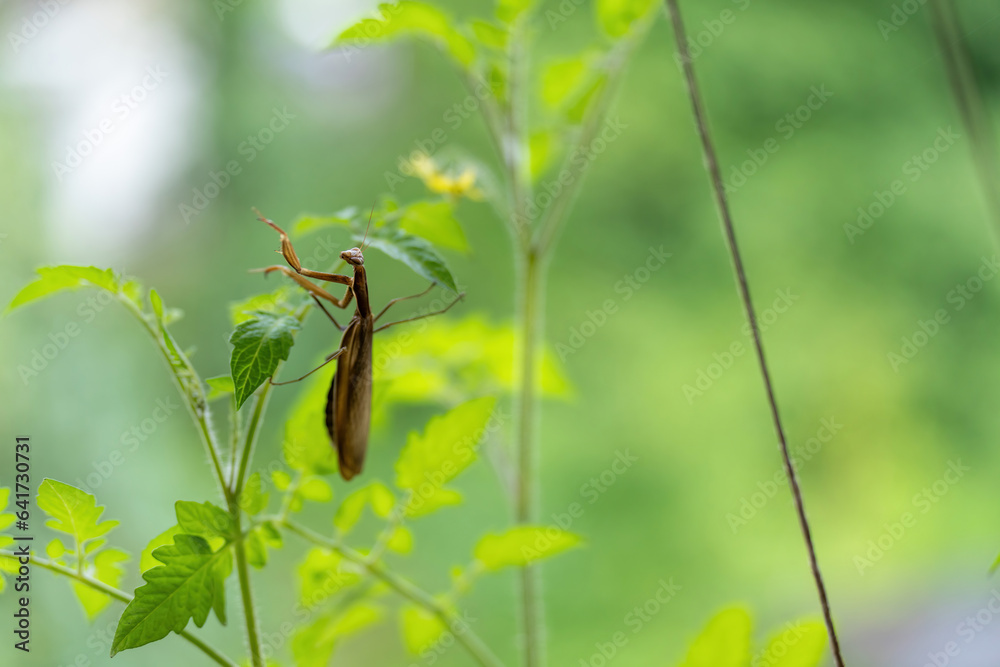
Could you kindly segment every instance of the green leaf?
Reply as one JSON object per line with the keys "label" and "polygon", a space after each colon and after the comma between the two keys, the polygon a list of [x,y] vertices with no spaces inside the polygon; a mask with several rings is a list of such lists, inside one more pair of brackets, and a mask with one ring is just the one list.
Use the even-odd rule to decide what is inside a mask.
{"label": "green leaf", "polygon": [[592,56],[588,53],[569,58],[552,61],[542,69],[540,85],[540,98],[545,105],[553,110],[561,107],[576,93],[584,86],[591,72],[591,64]]}
{"label": "green leaf", "polygon": [[95,287],[104,289],[114,293],[119,293],[119,282],[111,269],[99,269],[94,267],[64,265],[52,267],[45,267],[37,269],[39,279],[23,288],[15,297],[7,308],[8,312],[39,299],[64,290],[73,290],[86,287]]}
{"label": "green leaf", "polygon": [[599,26],[608,36],[616,39],[627,35],[636,23],[651,13],[660,4],[655,0],[597,0],[596,7],[596,13]]}
{"label": "green leaf", "polygon": [[345,559],[335,552],[315,546],[308,552],[305,559],[298,569],[301,582],[301,599],[304,605],[311,608],[340,591],[361,582],[363,572],[359,566]]}
{"label": "green leaf", "polygon": [[421,201],[411,204],[404,209],[400,222],[400,229],[423,238],[436,246],[453,249],[462,252],[466,252],[470,249],[463,231],[453,212],[453,205],[447,200],[434,202],[430,201]]}
{"label": "green leaf", "polygon": [[229,340],[233,347],[231,362],[231,371],[236,391],[237,408],[241,407],[245,402],[268,378],[272,377],[281,361],[287,360],[290,350],[294,343],[294,334],[302,327],[295,317],[256,311],[254,318],[239,324]]}
{"label": "green leaf", "polygon": [[486,429],[496,404],[495,397],[483,397],[460,405],[444,415],[432,417],[422,434],[411,432],[396,464],[397,477],[396,484],[401,489],[416,490],[427,482],[438,489],[454,478],[476,460],[478,446],[486,434]]}
{"label": "green leaf", "polygon": [[202,627],[213,609],[221,622],[225,624],[225,581],[232,570],[232,559],[228,548],[214,552],[202,537],[181,534],[174,537],[174,545],[159,547],[152,555],[163,564],[142,574],[146,584],[136,590],[134,599],[126,608],[119,622],[111,651],[112,657],[121,651],[145,645],[160,640],[172,632],[181,632],[192,618],[197,627]]}
{"label": "green leaf", "polygon": [[65,546],[59,538],[55,538],[50,541],[45,550],[47,557],[53,560],[59,559],[59,558],[68,551]]}
{"label": "green leaf", "polygon": [[429,494],[422,492],[411,494],[405,506],[405,516],[410,519],[416,519],[430,514],[443,508],[460,505],[463,501],[462,494],[454,490],[443,488],[435,488]]}
{"label": "green leaf", "polygon": [[229,513],[209,502],[199,503],[184,501],[176,501],[175,506],[176,516],[182,533],[199,536],[209,539],[215,537],[219,537],[227,540],[233,538],[236,530],[233,520]]}
{"label": "green leaf", "polygon": [[582,540],[578,535],[550,526],[518,526],[498,535],[490,534],[481,538],[474,550],[474,557],[489,571],[495,571],[510,566],[524,566],[536,561],[554,556],[580,545]]}
{"label": "green leaf", "polygon": [[292,639],[292,652],[297,667],[326,667],[330,664],[335,646],[339,639],[356,633],[380,620],[382,613],[379,607],[365,602],[361,602],[351,606],[341,614],[331,613],[321,615],[316,621],[300,629]]}
{"label": "green leaf", "polygon": [[683,667],[744,667],[750,659],[751,618],[745,610],[739,608],[725,609],[715,616],[691,645]]}
{"label": "green leaf", "polygon": [[302,498],[313,502],[322,503],[333,501],[333,490],[327,481],[319,477],[310,477],[300,485],[297,491],[297,495]]}
{"label": "green leaf", "polygon": [[99,521],[104,511],[104,506],[97,506],[94,496],[72,486],[50,479],[45,479],[39,487],[37,499],[38,507],[50,517],[46,525],[54,530],[73,536],[78,546],[87,541],[104,535],[118,525],[117,521]]}
{"label": "green leaf", "polygon": [[406,605],[401,610],[401,626],[405,645],[411,654],[418,655],[431,648],[441,637],[448,630],[439,618],[425,609],[414,605]]}
{"label": "green leaf", "polygon": [[414,544],[414,540],[412,532],[404,526],[397,526],[387,543],[388,549],[396,553],[403,554],[408,554],[412,552]]}
{"label": "green leaf", "polygon": [[560,141],[557,133],[550,131],[539,131],[532,134],[529,138],[530,164],[530,171],[533,179],[537,179],[543,175],[553,163],[555,156],[559,149]]}
{"label": "green leaf", "polygon": [[482,44],[491,48],[501,51],[506,49],[509,36],[509,32],[505,26],[500,26],[492,22],[480,19],[476,19],[470,22],[470,27],[477,40]]}
{"label": "green leaf", "polygon": [[174,536],[180,534],[181,530],[179,526],[175,525],[152,539],[143,550],[140,556],[140,574],[149,570],[163,564],[155,558],[153,554],[159,547],[172,544],[174,540]]}
{"label": "green leaf", "polygon": [[827,632],[824,624],[819,621],[806,621],[797,623],[774,634],[758,664],[774,667],[818,667],[826,656]]}
{"label": "green leaf", "polygon": [[374,513],[381,518],[388,518],[395,506],[395,496],[384,484],[378,481],[373,481],[372,483],[353,492],[342,501],[334,517],[334,524],[341,534],[346,534],[358,523],[366,506],[371,506]]}
{"label": "green leaf", "polygon": [[260,513],[267,507],[270,495],[262,492],[262,482],[260,474],[255,472],[246,481],[239,500],[239,505],[243,511],[252,516]]}
{"label": "green leaf", "polygon": [[387,234],[374,237],[369,240],[370,247],[376,248],[392,258],[401,261],[422,277],[444,286],[454,292],[458,292],[457,286],[451,273],[443,259],[426,240],[399,230],[395,230]]}
{"label": "green leaf", "polygon": [[[116,549],[107,549],[97,554],[94,561],[92,576],[107,585],[118,588],[124,576],[125,572],[121,564],[130,560],[129,553]],[[111,597],[84,584],[73,581],[73,589],[89,620],[96,618],[112,601]]]}
{"label": "green leaf", "polygon": [[277,489],[282,492],[287,491],[291,484],[292,480],[291,476],[286,472],[282,470],[275,470],[272,474],[272,481]]}
{"label": "green leaf", "polygon": [[209,387],[209,391],[208,400],[212,401],[229,395],[235,393],[235,386],[231,376],[221,376],[207,379],[206,382]]}
{"label": "green leaf", "polygon": [[517,19],[521,14],[532,9],[536,0],[497,0],[496,14],[499,19],[507,23],[511,23]]}
{"label": "green leaf", "polygon": [[256,527],[250,531],[246,537],[246,544],[247,560],[250,565],[258,569],[265,567],[268,561],[268,554],[267,547],[262,534]]}
{"label": "green leaf", "polygon": [[335,43],[364,45],[372,41],[382,41],[403,35],[413,35],[431,42],[446,52],[461,65],[467,67],[476,59],[475,48],[468,38],[454,28],[453,22],[448,15],[436,7],[419,2],[404,0],[396,4],[383,4],[379,6],[380,17],[365,19],[344,31],[337,39]]}
{"label": "green leaf", "polygon": [[253,296],[238,302],[230,303],[230,317],[234,327],[254,318],[258,310],[274,314],[282,314],[288,310],[287,300],[292,291],[286,286],[281,286],[273,291]]}

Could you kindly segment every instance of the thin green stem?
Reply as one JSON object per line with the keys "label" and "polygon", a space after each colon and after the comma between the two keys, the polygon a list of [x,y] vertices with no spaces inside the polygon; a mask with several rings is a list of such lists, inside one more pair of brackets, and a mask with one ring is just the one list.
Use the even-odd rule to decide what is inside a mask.
{"label": "thin green stem", "polygon": [[[249,574],[249,567],[246,552],[246,542],[243,538],[233,544],[236,560],[236,564],[244,613],[247,636],[253,667],[266,667],[260,638],[259,625],[257,620]],[[230,509],[231,514],[239,521],[240,509],[235,503]]]}
{"label": "thin green stem", "polygon": [[[30,561],[42,568],[67,577],[83,584],[110,597],[126,604],[130,603],[134,599],[129,594],[98,580],[65,567],[46,559],[30,556]],[[214,662],[224,667],[238,667],[237,664],[197,637],[186,631],[176,633],[200,650]],[[10,552],[2,551],[0,555],[12,558],[17,557]]]}
{"label": "thin green stem", "polygon": [[336,552],[344,558],[362,567],[370,574],[385,583],[398,594],[434,614],[447,627],[451,629],[456,639],[468,652],[477,663],[486,667],[502,667],[502,663],[464,621],[446,606],[429,594],[379,563],[371,563],[365,556],[333,539],[328,538],[294,522],[285,519],[282,525],[290,531],[314,544]]}

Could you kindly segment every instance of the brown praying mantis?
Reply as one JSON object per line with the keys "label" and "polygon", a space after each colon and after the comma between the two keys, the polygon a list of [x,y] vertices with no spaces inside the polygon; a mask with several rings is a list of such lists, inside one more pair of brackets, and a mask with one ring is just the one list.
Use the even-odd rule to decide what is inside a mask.
{"label": "brown praying mantis", "polygon": [[[325,413],[326,425],[331,442],[337,451],[341,476],[347,481],[362,472],[369,438],[372,396],[372,343],[374,334],[395,325],[445,313],[465,295],[460,293],[457,299],[443,309],[375,327],[378,321],[395,303],[423,296],[431,290],[435,283],[419,294],[391,299],[378,314],[373,316],[369,300],[368,284],[363,254],[367,231],[361,245],[341,252],[339,257],[354,269],[354,276],[321,272],[302,267],[289,237],[284,230],[255,210],[259,219],[279,233],[281,241],[281,253],[290,267],[276,265],[257,270],[266,274],[278,271],[291,278],[308,292],[334,325],[343,333],[338,350],[328,356],[322,365],[294,381],[270,384],[281,385],[299,382],[336,359],[337,367],[328,393]],[[322,302],[327,301],[345,310],[353,299],[356,304],[354,315],[346,326],[341,326]],[[346,285],[346,292],[341,299],[336,298],[312,280]]]}

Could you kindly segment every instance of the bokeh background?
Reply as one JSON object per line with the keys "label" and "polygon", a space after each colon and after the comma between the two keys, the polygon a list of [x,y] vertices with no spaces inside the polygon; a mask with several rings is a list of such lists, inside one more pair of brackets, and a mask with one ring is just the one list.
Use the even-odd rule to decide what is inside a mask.
{"label": "bokeh background", "polygon": [[[1000,620],[988,613],[969,642],[959,626],[1000,591],[986,572],[1000,550],[1000,418],[1000,278],[988,280],[959,307],[953,291],[995,260],[996,240],[923,5],[882,1],[708,0],[685,4],[688,29],[703,47],[696,60],[727,178],[766,144],[778,146],[731,197],[759,311],[784,298],[792,304],[765,326],[766,344],[793,447],[802,448],[831,420],[839,428],[801,467],[802,484],[849,664],[859,667],[918,666],[953,640],[962,650],[947,665],[995,667],[1000,657]],[[384,175],[437,127],[448,130],[445,149],[493,159],[478,117],[452,131],[443,114],[468,93],[434,49],[407,41],[365,50],[351,59],[323,49],[329,38],[374,8],[367,1],[269,0],[218,2],[75,0],[66,3],[6,0],[0,8],[0,280],[0,301],[7,303],[40,264],[94,264],[136,275],[187,314],[174,330],[206,377],[228,368],[229,304],[266,288],[246,269],[272,263],[276,239],[249,212],[256,205],[277,221],[369,203],[387,188]],[[589,664],[596,644],[627,628],[625,617],[671,578],[684,588],[613,659],[616,665],[679,665],[689,641],[715,610],[736,602],[754,611],[759,638],[790,620],[817,615],[818,607],[788,490],[753,498],[780,467],[775,438],[713,205],[666,21],[660,19],[632,65],[614,113],[627,128],[593,164],[552,268],[546,337],[561,344],[608,298],[620,309],[562,364],[572,395],[545,404],[542,426],[544,518],[583,500],[587,511],[571,525],[589,544],[545,566],[551,665]],[[173,389],[160,360],[126,313],[113,306],[84,317],[89,291],[49,298],[0,322],[0,432],[34,437],[34,474],[73,483],[94,471]],[[172,522],[172,501],[216,498],[193,426],[179,416],[166,421],[95,490],[109,517],[122,521],[114,541],[134,554]],[[419,524],[415,554],[400,567],[432,589],[445,588],[449,566],[464,562],[479,531],[504,527],[511,512],[490,466],[480,464],[458,483],[470,502]],[[4,641],[1,663],[23,665],[109,664],[106,647],[122,607],[115,605],[89,626],[65,582],[35,571],[33,653],[15,656]],[[501,224],[487,204],[464,201],[458,210],[473,252],[447,258],[470,296],[459,312],[509,324],[513,307],[512,254]],[[484,580],[467,600],[478,631],[508,664],[516,661],[516,601],[511,574]],[[984,0],[959,0],[965,35],[994,117],[1000,80],[1000,7]],[[303,546],[293,538],[256,583],[265,633],[287,617],[295,601],[295,558]],[[365,631],[338,650],[335,664],[411,665],[394,622]],[[589,2],[561,23],[537,20],[538,59],[573,53],[598,39]],[[397,411],[373,436],[373,470],[388,470],[406,435],[441,407],[427,405]],[[420,290],[420,278],[374,253],[368,261],[375,303]],[[172,639],[116,657],[116,665],[170,665],[202,659],[183,640]],[[283,417],[299,389],[277,392],[258,452],[262,462],[279,456]],[[38,376],[23,380],[19,368],[71,321],[82,330]],[[294,350],[293,367],[304,369],[333,344],[330,328],[313,319]],[[243,170],[190,221],[180,209],[231,159]],[[626,302],[614,287],[661,245],[672,257]],[[108,117],[114,128],[79,166],[61,174],[52,164]],[[590,505],[583,484],[609,469],[621,450],[639,459]],[[894,368],[888,359],[943,308],[948,318],[908,362]],[[251,161],[240,145],[269,122],[277,108],[295,117]],[[900,178],[906,189],[858,236],[850,225]],[[211,619],[204,635],[234,655],[243,650],[235,612],[228,632]],[[10,39],[42,5],[58,7],[44,26],[23,43]],[[150,67],[163,75],[126,114],[120,98],[142,82]],[[912,163],[950,129],[960,136],[917,173]],[[489,14],[489,2],[448,3],[459,16]],[[761,505],[745,525],[731,526],[745,500]],[[858,564],[880,537],[889,547],[867,567]],[[879,26],[904,4],[905,21],[888,34]],[[899,537],[885,538],[906,511],[917,518]],[[968,468],[955,484],[937,483],[957,461]],[[807,114],[800,109],[821,87],[831,95]],[[404,200],[423,195],[413,179],[395,190]],[[452,649],[438,664],[467,665],[463,651]],[[746,351],[728,363],[724,354],[736,342]],[[702,395],[685,394],[705,372]],[[328,508],[310,518],[319,526],[328,521]],[[124,587],[139,585],[135,568]]]}

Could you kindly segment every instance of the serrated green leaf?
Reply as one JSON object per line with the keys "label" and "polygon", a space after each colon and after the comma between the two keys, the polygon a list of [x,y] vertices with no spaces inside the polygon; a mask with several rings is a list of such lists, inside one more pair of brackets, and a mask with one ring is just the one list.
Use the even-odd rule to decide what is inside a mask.
{"label": "serrated green leaf", "polygon": [[179,526],[175,525],[153,538],[143,550],[140,556],[140,574],[149,570],[162,564],[153,555],[156,549],[162,546],[173,544],[174,536],[180,534],[181,530]]}
{"label": "serrated green leaf", "polygon": [[791,624],[773,635],[760,659],[754,664],[767,665],[773,667],[818,667],[825,657],[828,637],[825,625],[820,621],[806,621]]}
{"label": "serrated green leaf", "polygon": [[142,574],[146,584],[135,591],[135,597],[125,610],[119,622],[111,651],[112,657],[121,651],[145,645],[160,640],[172,632],[181,632],[192,618],[197,626],[202,628],[213,608],[221,622],[225,625],[225,581],[232,570],[232,559],[228,548],[214,553],[208,543],[201,537],[181,534],[174,537],[174,545],[159,547],[152,555],[163,564]]}
{"label": "serrated green leaf", "polygon": [[317,547],[310,550],[298,570],[301,588],[301,600],[306,607],[311,608],[342,590],[360,582],[363,576],[361,568],[333,551]]}
{"label": "serrated green leaf", "polygon": [[383,4],[379,6],[380,17],[365,19],[341,33],[335,43],[344,44],[367,44],[372,41],[382,41],[403,35],[413,35],[431,42],[446,52],[460,64],[467,67],[475,60],[476,55],[474,45],[464,35],[454,28],[454,23],[448,15],[436,7],[419,2],[404,0],[396,4]]}
{"label": "serrated green leaf", "polygon": [[263,488],[260,473],[254,472],[247,480],[241,493],[239,505],[243,511],[252,516],[259,514],[267,507],[269,499],[269,494],[263,492]]}
{"label": "serrated green leaf", "polygon": [[333,619],[333,614],[323,614],[310,623],[297,629],[291,640],[291,650],[296,667],[326,667],[331,663],[338,638],[336,634],[332,629]]}
{"label": "serrated green leaf", "polygon": [[248,563],[252,566],[258,569],[265,567],[268,561],[268,552],[266,544],[260,531],[255,528],[249,532],[245,539],[245,543]]}
{"label": "serrated green leaf", "polygon": [[444,415],[432,417],[422,434],[411,432],[396,464],[397,479],[396,484],[399,488],[416,491],[423,485],[430,483],[432,488],[440,488],[455,477],[476,460],[478,446],[486,434],[486,428],[496,404],[495,397],[483,397],[460,405]]}
{"label": "serrated green leaf", "polygon": [[480,19],[475,19],[470,22],[470,27],[477,40],[482,44],[491,48],[502,51],[506,49],[509,36],[509,32],[505,27],[492,22]]}
{"label": "serrated green leaf", "polygon": [[229,340],[233,347],[231,362],[231,371],[235,386],[237,407],[241,407],[250,396],[266,381],[272,376],[281,362],[287,359],[294,342],[294,335],[302,326],[295,317],[256,311],[254,318],[239,324]]}
{"label": "serrated green leaf", "polygon": [[412,655],[419,655],[433,646],[448,629],[437,616],[420,607],[413,605],[406,605],[401,610],[401,627],[405,646]]}
{"label": "serrated green leaf", "polygon": [[375,248],[392,258],[404,263],[419,275],[431,281],[441,285],[457,293],[458,289],[451,273],[443,259],[426,240],[397,229],[391,232],[369,239],[370,247]]}
{"label": "serrated green leaf", "polygon": [[213,401],[232,394],[235,392],[235,386],[231,376],[220,376],[207,379],[206,382],[209,388],[208,400]]}
{"label": "serrated green leaf", "polygon": [[37,499],[38,507],[51,518],[45,524],[54,530],[73,536],[77,544],[81,545],[87,541],[104,535],[113,528],[118,525],[117,521],[99,521],[104,511],[104,506],[97,506],[94,496],[72,486],[50,479],[45,479],[39,487]]}
{"label": "serrated green leaf", "polygon": [[409,205],[404,209],[400,222],[400,229],[420,237],[439,247],[454,249],[461,252],[466,252],[470,249],[461,226],[454,215],[452,202],[446,201],[419,201]]}
{"label": "serrated green leaf", "polygon": [[511,23],[523,14],[533,8],[536,0],[497,0],[496,14],[499,19],[507,23]]}
{"label": "serrated green leaf", "polygon": [[605,34],[612,38],[617,39],[627,35],[636,23],[647,16],[659,6],[655,0],[597,0],[595,8],[598,23]]}
{"label": "serrated green leaf", "polygon": [[582,540],[578,535],[550,526],[518,526],[500,534],[489,534],[480,539],[474,550],[474,557],[489,571],[496,571],[511,566],[524,566],[536,561],[554,556],[580,545]]}
{"label": "serrated green leaf", "polygon": [[209,502],[199,503],[187,501],[176,501],[175,510],[181,532],[190,535],[196,535],[209,539],[215,537],[219,537],[227,540],[234,537],[235,527],[233,520],[229,513]]}
{"label": "serrated green leaf", "polygon": [[15,297],[7,308],[8,312],[39,299],[64,290],[73,290],[86,287],[96,287],[115,293],[119,292],[119,282],[111,269],[100,269],[92,266],[88,267],[80,266],[62,265],[53,267],[45,267],[37,269],[39,279],[23,288]]}
{"label": "serrated green leaf", "polygon": [[689,650],[683,667],[744,667],[750,659],[751,618],[745,610],[739,608],[725,609],[715,616],[694,641]]}

